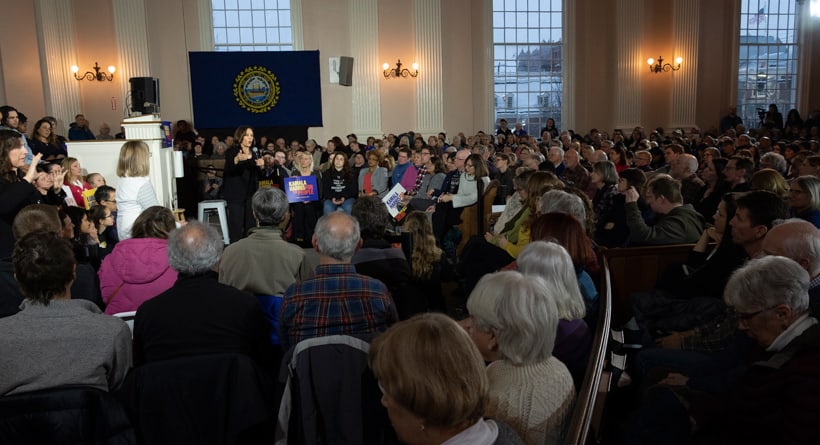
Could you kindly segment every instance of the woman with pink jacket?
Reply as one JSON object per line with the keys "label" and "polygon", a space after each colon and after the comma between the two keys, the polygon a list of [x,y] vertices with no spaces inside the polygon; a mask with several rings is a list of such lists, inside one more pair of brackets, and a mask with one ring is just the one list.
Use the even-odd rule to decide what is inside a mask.
{"label": "woman with pink jacket", "polygon": [[167,248],[167,239],[169,232],[175,228],[175,221],[171,211],[161,205],[148,208],[141,213],[132,226],[132,238],[120,241],[102,263],[99,274],[102,298],[106,306],[105,314],[135,311],[145,301],[158,295],[172,286],[177,278],[177,273],[168,265]]}

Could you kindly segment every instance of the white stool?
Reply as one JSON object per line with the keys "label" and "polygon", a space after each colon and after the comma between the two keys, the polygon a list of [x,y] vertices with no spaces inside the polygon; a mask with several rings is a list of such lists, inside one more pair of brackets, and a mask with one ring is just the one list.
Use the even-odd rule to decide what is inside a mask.
{"label": "white stool", "polygon": [[217,210],[219,221],[223,237],[224,243],[226,245],[230,244],[230,239],[228,229],[226,209],[226,200],[206,200],[198,203],[198,219],[200,222],[207,223],[205,219],[205,212],[208,210]]}

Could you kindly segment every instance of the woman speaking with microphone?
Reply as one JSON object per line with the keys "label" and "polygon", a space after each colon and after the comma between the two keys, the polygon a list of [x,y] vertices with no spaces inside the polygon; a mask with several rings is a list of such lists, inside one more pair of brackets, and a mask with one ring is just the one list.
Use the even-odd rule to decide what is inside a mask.
{"label": "woman speaking with microphone", "polygon": [[237,241],[245,236],[248,229],[254,226],[250,199],[258,188],[258,173],[260,168],[264,166],[264,162],[254,144],[255,142],[253,129],[247,126],[239,126],[234,135],[235,145],[229,148],[225,153],[223,196],[227,202],[228,222],[229,234],[231,242]]}

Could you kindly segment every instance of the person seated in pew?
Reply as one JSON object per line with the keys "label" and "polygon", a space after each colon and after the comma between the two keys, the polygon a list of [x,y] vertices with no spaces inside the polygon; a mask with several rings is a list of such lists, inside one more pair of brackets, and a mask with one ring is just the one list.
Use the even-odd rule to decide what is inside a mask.
{"label": "person seated in pew", "polygon": [[652,226],[647,225],[642,216],[637,203],[640,195],[634,187],[630,187],[624,192],[626,204],[626,222],[629,229],[629,239],[632,244],[654,245],[692,243],[698,240],[704,228],[704,218],[689,204],[683,204],[680,187],[680,182],[663,173],[655,176],[647,183],[644,196],[648,205],[659,217]]}
{"label": "person seated in pew", "polygon": [[376,196],[368,196],[359,199],[353,206],[352,215],[359,223],[362,242],[351,258],[351,262],[357,273],[379,280],[387,286],[395,304],[399,319],[407,319],[417,313],[426,312],[428,308],[428,296],[422,292],[411,277],[411,267],[402,249],[391,245],[385,238],[386,231],[392,220],[385,204]]}
{"label": "person seated in pew", "polygon": [[820,381],[816,377],[820,371],[820,326],[817,319],[809,314],[809,275],[800,264],[786,257],[768,256],[753,260],[733,274],[726,287],[724,298],[736,315],[738,329],[756,342],[763,358],[735,370],[737,377],[728,380],[718,375],[691,377],[674,373],[666,375],[656,386],[651,387],[632,426],[633,443],[686,443],[799,444],[816,443],[820,438],[820,424],[816,420],[820,415]]}
{"label": "person seated in pew", "polygon": [[[774,193],[767,191],[753,191],[736,195],[735,201],[736,209],[735,215],[729,222],[733,242],[743,248],[746,258],[758,258],[764,255],[763,242],[776,221],[788,217],[788,207],[784,201]],[[667,335],[657,340],[660,345],[670,348],[709,352],[724,350],[731,341],[736,325],[731,313],[724,311],[719,316],[710,321],[704,321],[673,326],[668,325],[660,329]],[[668,310],[678,320],[687,315],[702,318],[703,308],[694,306],[685,311],[679,307]],[[639,324],[650,333],[657,329],[639,320]],[[636,309],[636,318],[641,318],[641,309]],[[728,276],[734,269],[723,272]],[[737,267],[743,262],[739,260]]]}
{"label": "person seated in pew", "polygon": [[251,295],[235,288],[218,282],[217,269],[224,245],[221,235],[212,227],[196,221],[190,221],[186,225],[169,233],[167,245],[169,265],[179,276],[171,288],[144,302],[137,311],[134,323],[134,361],[136,365],[169,359],[195,355],[225,353],[238,353],[247,355],[263,368],[275,373],[274,351],[270,338],[270,328],[256,299]]}
{"label": "person seated in pew", "polygon": [[538,171],[530,175],[524,187],[517,191],[524,204],[522,208],[514,218],[508,221],[505,228],[501,229],[497,235],[487,232],[483,234],[483,238],[475,235],[464,247],[458,269],[466,279],[466,292],[470,292],[481,277],[487,273],[494,272],[514,262],[518,255],[530,240],[530,227],[538,214],[538,205],[543,194],[550,190],[557,189],[563,189],[564,184],[554,173]]}
{"label": "person seated in pew", "polygon": [[319,255],[320,263],[313,278],[291,285],[285,292],[280,312],[279,336],[284,350],[306,339],[334,335],[378,334],[399,320],[395,305],[385,284],[380,281],[356,272],[351,260],[357,248],[361,247],[360,226],[356,219],[344,212],[333,212],[321,217],[317,223],[312,242]]}
{"label": "person seated in pew", "polygon": [[505,271],[486,275],[468,297],[467,306],[470,316],[463,323],[485,361],[490,362],[486,370],[489,382],[490,407],[494,416],[509,423],[524,439],[527,444],[557,443],[558,435],[565,420],[570,414],[575,398],[575,391],[572,376],[567,368],[553,353],[558,327],[558,311],[555,301],[547,296],[555,290],[540,277],[525,276],[516,271]]}
{"label": "person seated in pew", "polygon": [[439,195],[437,204],[428,209],[433,211],[432,221],[435,235],[439,243],[443,242],[444,236],[449,228],[461,223],[461,212],[465,207],[475,204],[479,198],[477,181],[481,181],[485,190],[489,182],[489,175],[486,164],[480,155],[474,154],[467,156],[468,150],[462,150],[457,153],[456,160],[462,159],[463,163],[463,173],[459,176],[456,192],[446,192]]}
{"label": "person seated in pew", "polygon": [[482,361],[482,356],[474,343],[458,324],[443,314],[426,313],[398,323],[374,340],[369,351],[369,365],[378,381],[383,393],[381,401],[400,441],[409,444],[519,445],[523,443],[517,434],[505,423],[497,419],[487,418],[491,402],[490,383]]}
{"label": "person seated in pew", "polygon": [[[566,365],[572,376],[575,387],[580,388],[586,372],[593,340],[592,332],[585,321],[586,305],[580,291],[572,259],[567,251],[560,244],[544,241],[534,241],[523,250],[518,260],[518,270],[525,275],[543,278],[549,284],[549,291],[546,296],[554,301],[557,310],[558,326],[553,355]],[[573,221],[580,226],[571,216],[559,215]]]}
{"label": "person seated in pew", "polygon": [[71,286],[75,279],[76,262],[70,243],[52,231],[34,231],[16,241],[12,257],[15,277],[25,298],[19,313],[0,320],[0,396],[15,394],[68,385],[83,385],[107,391],[117,389],[122,383],[131,364],[131,333],[125,322],[117,318],[101,314],[100,309],[89,301],[81,299],[72,299]]}
{"label": "person seated in pew", "polygon": [[295,245],[284,240],[283,228],[289,224],[290,210],[286,195],[281,189],[267,187],[255,192],[251,200],[253,216],[257,225],[250,230],[247,237],[233,243],[225,248],[219,266],[219,282],[255,295],[282,296],[288,287],[296,282],[310,278],[314,275],[306,263],[304,250]]}
{"label": "person seated in pew", "polygon": [[[19,240],[29,233],[40,231],[50,232],[62,236],[63,229],[57,207],[45,204],[34,204],[23,208],[16,216],[12,225],[12,233],[15,239]],[[20,306],[24,299],[18,282],[14,277],[12,257],[0,259],[0,318],[14,314],[20,311]],[[77,264],[75,271],[75,278],[71,287],[71,295],[76,299],[84,299],[90,301],[101,310],[105,308],[101,298],[99,281],[93,267],[87,264]]]}

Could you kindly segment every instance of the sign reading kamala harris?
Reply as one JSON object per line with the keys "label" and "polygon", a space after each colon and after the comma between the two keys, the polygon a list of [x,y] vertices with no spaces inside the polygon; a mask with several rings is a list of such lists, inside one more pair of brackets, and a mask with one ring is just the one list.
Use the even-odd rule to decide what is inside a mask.
{"label": "sign reading kamala harris", "polygon": [[225,128],[243,125],[258,126],[322,126],[319,51],[290,51],[286,52],[189,52],[194,119],[198,128]]}

